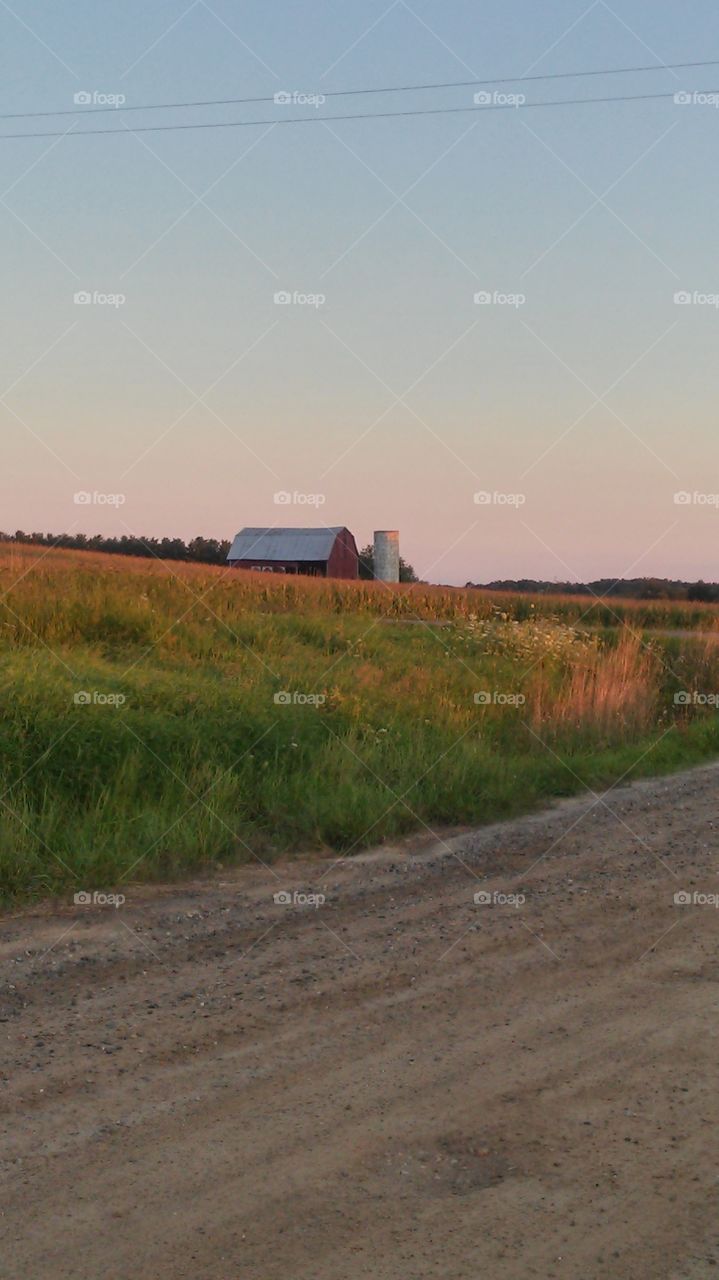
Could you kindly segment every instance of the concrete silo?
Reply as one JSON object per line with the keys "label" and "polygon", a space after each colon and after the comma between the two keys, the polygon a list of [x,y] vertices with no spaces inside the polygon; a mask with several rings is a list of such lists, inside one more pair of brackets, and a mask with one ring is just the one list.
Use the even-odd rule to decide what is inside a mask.
{"label": "concrete silo", "polygon": [[374,573],[375,579],[390,583],[399,583],[399,532],[395,530],[374,531]]}

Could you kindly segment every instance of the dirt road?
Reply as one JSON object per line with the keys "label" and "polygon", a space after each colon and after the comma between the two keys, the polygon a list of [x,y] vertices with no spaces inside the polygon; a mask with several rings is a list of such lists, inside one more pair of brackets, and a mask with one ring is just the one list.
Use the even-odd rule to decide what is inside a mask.
{"label": "dirt road", "polygon": [[[7,1280],[370,1280],[566,1278],[570,1280],[693,1280],[719,1274],[719,1190],[716,1173],[719,1053],[719,911],[700,897],[717,893],[719,765],[564,804],[548,813],[439,842],[430,839],[337,865],[317,860],[225,873],[219,879],[159,890],[125,888],[127,903],[22,914],[3,922],[3,1101],[2,1272]],[[324,904],[273,902],[278,891],[325,895]],[[701,898],[675,906],[679,890]]]}

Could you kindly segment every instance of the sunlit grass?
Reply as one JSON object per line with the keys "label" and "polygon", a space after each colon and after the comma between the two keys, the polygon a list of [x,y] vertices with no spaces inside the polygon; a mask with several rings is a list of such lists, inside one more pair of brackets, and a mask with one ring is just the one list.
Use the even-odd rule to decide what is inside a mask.
{"label": "sunlit grass", "polygon": [[[715,752],[719,744],[715,715],[674,706],[677,689],[714,689],[719,683],[719,645],[659,637],[659,629],[713,631],[718,614],[711,606],[645,605],[589,605],[587,601],[520,597],[419,586],[388,590],[380,584],[309,581],[78,553],[10,547],[0,553],[0,891],[5,895],[61,891],[178,874],[189,868],[308,847],[352,851],[427,825],[476,823],[521,812],[552,796],[612,781],[638,761],[643,772],[673,767]],[[629,625],[605,634],[594,630],[617,613]],[[649,645],[640,632],[646,627],[658,633]]]}

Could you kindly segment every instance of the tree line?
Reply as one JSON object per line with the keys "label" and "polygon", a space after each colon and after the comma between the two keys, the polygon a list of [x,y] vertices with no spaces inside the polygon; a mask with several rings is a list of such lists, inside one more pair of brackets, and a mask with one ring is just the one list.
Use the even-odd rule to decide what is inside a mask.
{"label": "tree line", "polygon": [[483,584],[468,582],[466,588],[472,588],[529,594],[563,594],[596,597],[611,597],[646,600],[686,600],[694,602],[719,602],[719,583],[693,582],[652,578],[639,578],[626,580],[602,579],[587,583],[577,582],[553,582],[529,579],[515,580],[498,580]]}
{"label": "tree line", "polygon": [[159,538],[128,535],[117,537],[100,535],[36,533],[29,533],[19,530],[12,534],[0,532],[0,542],[12,542],[29,544],[143,557],[155,557],[168,560],[191,561],[212,564],[225,564],[230,546],[230,541],[197,536],[186,543],[180,538]]}

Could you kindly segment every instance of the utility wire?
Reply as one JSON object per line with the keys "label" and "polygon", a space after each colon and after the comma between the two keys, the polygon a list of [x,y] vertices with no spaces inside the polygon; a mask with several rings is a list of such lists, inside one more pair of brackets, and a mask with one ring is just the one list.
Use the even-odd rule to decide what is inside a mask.
{"label": "utility wire", "polygon": [[[494,103],[461,107],[417,109],[394,112],[360,113],[326,116],[321,115],[286,117],[272,119],[208,122],[138,126],[134,129],[128,125],[118,129],[75,130],[72,125],[66,130],[29,133],[0,134],[0,140],[80,137],[123,134],[127,136],[140,133],[291,125],[311,123],[318,124],[341,121],[386,119],[473,113],[479,114],[497,111],[515,111],[540,108],[674,99],[676,95],[671,92],[624,95],[517,103]],[[695,91],[701,96],[713,96],[719,101],[719,89]]]}
{"label": "utility wire", "polygon": [[[376,88],[360,88],[322,91],[323,98],[444,90],[467,87],[563,80],[610,75],[618,75],[719,66],[718,60],[713,60],[656,64],[592,70],[446,82],[395,85]],[[28,119],[59,116],[125,112],[258,104],[275,102],[275,95],[267,96],[113,106],[79,106],[57,110],[26,112],[0,113],[0,120]]]}

